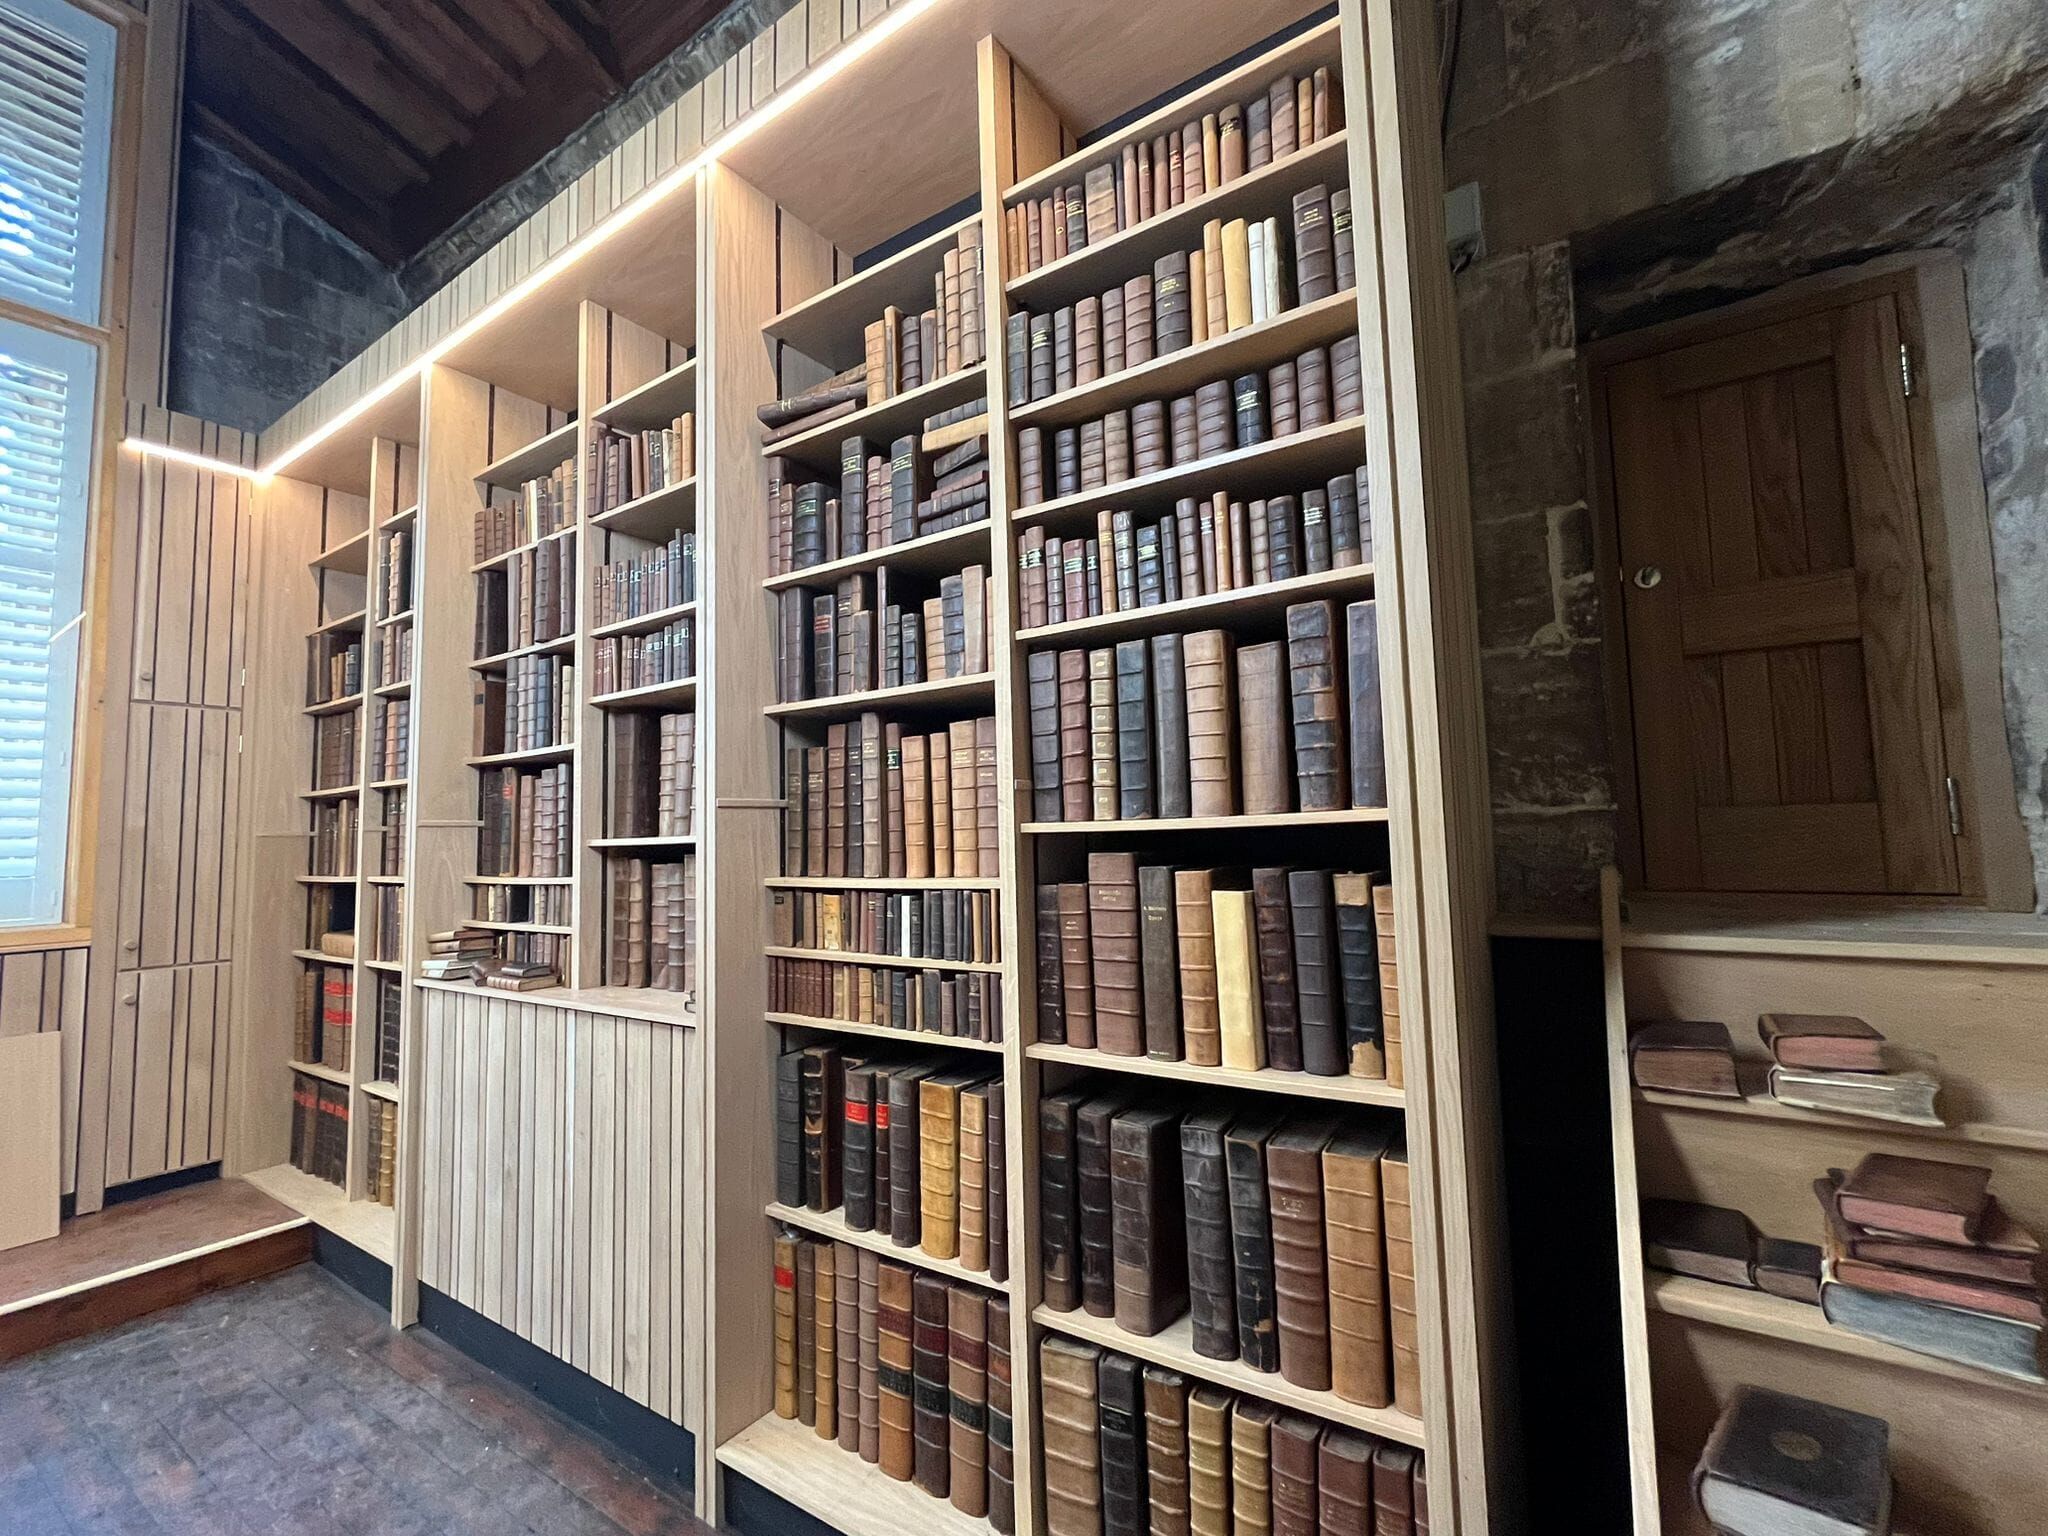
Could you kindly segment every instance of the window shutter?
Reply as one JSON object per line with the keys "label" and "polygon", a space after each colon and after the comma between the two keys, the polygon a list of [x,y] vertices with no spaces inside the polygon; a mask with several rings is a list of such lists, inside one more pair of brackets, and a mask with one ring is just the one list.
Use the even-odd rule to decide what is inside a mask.
{"label": "window shutter", "polygon": [[0,292],[32,307],[86,323],[98,323],[108,183],[115,30],[109,24],[59,0],[0,0]]}

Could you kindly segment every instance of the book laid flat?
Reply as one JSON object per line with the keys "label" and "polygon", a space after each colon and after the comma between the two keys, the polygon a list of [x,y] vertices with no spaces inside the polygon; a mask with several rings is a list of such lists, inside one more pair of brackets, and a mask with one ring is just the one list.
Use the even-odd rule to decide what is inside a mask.
{"label": "book laid flat", "polygon": [[1747,1217],[1739,1211],[1679,1200],[1645,1199],[1641,1206],[1641,1227],[1645,1261],[1655,1268],[1733,1286],[1754,1288],[1752,1268],[1756,1235]]}
{"label": "book laid flat", "polygon": [[1040,1342],[1041,1448],[1045,1464],[1045,1525],[1048,1536],[1100,1536],[1102,1492],[1101,1459],[1097,1409],[1099,1352],[1096,1347],[1050,1334]]}
{"label": "book laid flat", "polygon": [[1809,1304],[1819,1304],[1823,1250],[1817,1245],[1779,1238],[1763,1237],[1757,1243],[1753,1271],[1756,1287],[1769,1294]]}
{"label": "book laid flat", "polygon": [[1837,1280],[1824,1271],[1821,1293],[1821,1310],[1829,1324],[1859,1335],[2031,1383],[2048,1383],[2041,1360],[2042,1326],[1906,1296],[1876,1292]]}
{"label": "book laid flat", "polygon": [[1843,1175],[1832,1169],[1828,1177],[1816,1181],[1814,1187],[1821,1204],[1831,1245],[1847,1256],[1893,1267],[2022,1286],[2034,1283],[2040,1268],[2042,1247],[2036,1237],[2011,1218],[1994,1197],[1987,1201],[1975,1243],[1960,1245],[1856,1228],[1843,1221],[1836,1203],[1836,1186]]}
{"label": "book laid flat", "polygon": [[1715,1021],[1660,1020],[1642,1024],[1633,1029],[1628,1042],[1632,1079],[1640,1088],[1726,1098],[1740,1098],[1732,1044],[1726,1025]]}
{"label": "book laid flat", "polygon": [[1758,1018],[1759,1035],[1777,1064],[1790,1068],[1878,1072],[1885,1069],[1884,1037],[1864,1020],[1851,1016],[1766,1013]]}
{"label": "book laid flat", "polygon": [[[2021,1324],[2038,1332],[2044,1321],[2043,1284],[2037,1265],[2039,1251],[2000,1254],[1988,1249],[1983,1240],[1992,1230],[1990,1221],[1979,1221],[1979,1239],[1966,1244],[1934,1239],[1898,1239],[1875,1235],[1863,1224],[1850,1220],[1843,1194],[1846,1184],[1837,1170],[1814,1184],[1826,1225],[1823,1237],[1823,1281],[1877,1296],[1904,1298]],[[1879,1244],[1904,1247],[1913,1264],[1891,1263]],[[1989,1273],[1998,1259],[2009,1261],[2004,1273]],[[1944,1263],[1937,1255],[1946,1248],[1954,1258]]]}
{"label": "book laid flat", "polygon": [[1774,1100],[1790,1106],[1922,1126],[1943,1126],[1946,1122],[1936,1108],[1942,1086],[1940,1079],[1929,1072],[1917,1070],[1882,1071],[1836,1070],[1775,1064],[1768,1070],[1768,1088]]}
{"label": "book laid flat", "polygon": [[1964,1245],[1975,1240],[1989,1197],[1990,1170],[1980,1166],[1885,1154],[1868,1154],[1838,1187],[1837,1202],[1841,1217],[1852,1225]]}
{"label": "book laid flat", "polygon": [[1702,1513],[1720,1530],[1731,1532],[1811,1532],[1837,1536],[1881,1536],[1890,1529],[1893,1488],[1889,1457],[1889,1426],[1883,1419],[1746,1384],[1736,1389],[1712,1430],[1693,1475],[1693,1494]]}

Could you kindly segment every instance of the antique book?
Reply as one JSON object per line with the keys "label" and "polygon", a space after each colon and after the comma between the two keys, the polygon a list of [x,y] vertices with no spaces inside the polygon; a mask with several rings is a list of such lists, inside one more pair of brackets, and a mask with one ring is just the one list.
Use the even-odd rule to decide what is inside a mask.
{"label": "antique book", "polygon": [[1040,1343],[1041,1448],[1045,1466],[1045,1528],[1048,1536],[1101,1536],[1102,1481],[1098,1413],[1098,1371],[1101,1352],[1093,1346],[1049,1333]]}
{"label": "antique book", "polygon": [[1653,1198],[1641,1201],[1641,1225],[1645,1262],[1656,1268],[1732,1286],[1753,1288],[1754,1233],[1748,1218],[1740,1211],[1685,1201]]}
{"label": "antique book", "polygon": [[874,1173],[876,1068],[864,1062],[848,1062],[844,1067],[842,1152],[843,1214],[848,1226],[856,1231],[872,1231],[876,1224]]}
{"label": "antique book", "polygon": [[1212,925],[1221,1065],[1240,1070],[1258,1070],[1266,1065],[1266,1045],[1261,1008],[1252,892],[1216,889],[1211,896]]}
{"label": "antique book", "polygon": [[1095,1043],[1099,1049],[1116,1055],[1141,1056],[1145,1051],[1136,855],[1125,853],[1090,853],[1087,861],[1089,912],[1090,967],[1093,981]]}
{"label": "antique book", "polygon": [[1012,1380],[1010,1303],[1006,1297],[992,1297],[986,1305],[986,1399],[987,1407],[986,1458],[988,1519],[999,1536],[1012,1536],[1015,1530]]}
{"label": "antique book", "polygon": [[1272,1529],[1270,1455],[1272,1429],[1279,1411],[1268,1403],[1242,1397],[1233,1404],[1230,1419],[1233,1529],[1237,1536],[1266,1536]]}
{"label": "antique book", "polygon": [[1336,963],[1332,875],[1328,870],[1293,870],[1286,875],[1302,1069],[1319,1076],[1343,1076],[1346,1058],[1341,1010],[1341,983]]}
{"label": "antique book", "polygon": [[1269,1139],[1266,1150],[1270,1226],[1281,1373],[1288,1382],[1312,1390],[1328,1390],[1331,1382],[1328,1268],[1325,1255],[1322,1154],[1334,1131],[1334,1122],[1318,1120],[1288,1126]]}
{"label": "antique book", "polygon": [[1241,646],[1237,653],[1237,710],[1242,769],[1242,810],[1247,815],[1282,813],[1294,810],[1295,792],[1289,698],[1286,677],[1285,647],[1278,641]]}
{"label": "antique book", "polygon": [[988,1514],[987,1437],[987,1382],[988,1298],[973,1286],[956,1285],[945,1288],[947,1304],[949,1439],[948,1487],[951,1504],[966,1514],[979,1517]]}
{"label": "antique book", "polygon": [[895,1247],[918,1247],[923,1206],[921,1188],[922,1141],[920,1120],[922,1082],[936,1070],[930,1063],[893,1067],[889,1074],[889,1123],[888,1127],[890,1216],[889,1231]]}
{"label": "antique book", "polygon": [[880,1273],[883,1266],[878,1254],[863,1249],[858,1260],[859,1285],[858,1390],[858,1445],[861,1458],[872,1465],[878,1463],[881,1455],[879,1338],[880,1334]]}
{"label": "antique book", "polygon": [[1076,1112],[1086,1093],[1080,1089],[1042,1097],[1039,1110],[1040,1218],[1042,1303],[1057,1311],[1072,1311],[1080,1305],[1079,1228],[1074,1160]]}
{"label": "antique book", "polygon": [[802,1054],[804,1204],[816,1212],[838,1209],[842,1197],[840,1141],[844,1118],[840,1099],[844,1071],[842,1055],[837,1047],[808,1047]]}
{"label": "antique book", "polygon": [[1274,1249],[1267,1171],[1268,1145],[1283,1123],[1277,1115],[1254,1113],[1235,1120],[1225,1137],[1225,1160],[1228,1183],[1239,1356],[1251,1369],[1272,1372],[1279,1370],[1280,1356],[1275,1286]]}
{"label": "antique book", "polygon": [[1036,962],[1037,1022],[1036,1039],[1050,1043],[1066,1043],[1064,988],[1060,926],[1060,887],[1056,884],[1041,884],[1036,889],[1034,938]]}
{"label": "antique book", "polygon": [[1824,1271],[1820,1306],[1827,1323],[1856,1334],[2035,1384],[2048,1383],[2041,1356],[2042,1326],[1906,1296],[1880,1293],[1837,1281]]}
{"label": "antique book", "polygon": [[1114,649],[1118,796],[1117,815],[1126,819],[1151,817],[1156,813],[1152,771],[1154,752],[1152,729],[1152,673],[1147,640],[1141,638],[1119,642]]}
{"label": "antique book", "polygon": [[1151,639],[1152,695],[1155,710],[1153,783],[1156,814],[1164,819],[1194,815],[1191,802],[1190,705],[1181,634],[1157,635]]}
{"label": "antique book", "polygon": [[1154,264],[1152,274],[1152,292],[1153,342],[1156,355],[1164,355],[1186,347],[1193,342],[1193,305],[1197,300],[1190,290],[1190,260],[1187,252],[1175,251],[1159,257]]}
{"label": "antique book", "polygon": [[1976,1238],[1988,1200],[1989,1169],[1980,1166],[1876,1153],[1867,1155],[1837,1188],[1837,1208],[1847,1223],[1889,1233],[1967,1245]]}
{"label": "antique book", "polygon": [[1272,1536],[1319,1536],[1318,1455],[1322,1425],[1304,1414],[1284,1412],[1274,1421],[1270,1441]]}
{"label": "antique book", "polygon": [[1059,721],[1058,654],[1040,650],[1027,656],[1027,685],[1032,795],[1031,818],[1040,821],[1061,820],[1061,774]]}
{"label": "antique book", "polygon": [[1157,1334],[1189,1310],[1187,1232],[1183,1212],[1180,1158],[1176,1154],[1180,1121],[1178,1107],[1143,1105],[1119,1112],[1110,1128],[1110,1164],[1114,1316],[1119,1328],[1142,1337]]}
{"label": "antique book", "polygon": [[1317,1475],[1318,1513],[1323,1533],[1344,1532],[1371,1533],[1373,1519],[1371,1490],[1373,1453],[1376,1442],[1361,1433],[1332,1425],[1324,1431],[1319,1447]]}
{"label": "antique book", "polygon": [[1925,1070],[1888,1071],[1832,1070],[1772,1065],[1766,1078],[1771,1096],[1779,1102],[1796,1107],[1922,1126],[1941,1126],[1946,1123],[1935,1107],[1942,1089],[1941,1080]]}
{"label": "antique book", "polygon": [[1094,821],[1116,820],[1119,813],[1118,755],[1118,716],[1116,694],[1115,649],[1101,648],[1088,652],[1088,720],[1090,812]]}
{"label": "antique book", "polygon": [[1174,868],[1163,865],[1143,865],[1137,870],[1137,884],[1144,1054],[1152,1060],[1175,1061],[1181,1060],[1179,962],[1176,917]]}
{"label": "antique book", "polygon": [[838,1444],[842,1450],[858,1455],[860,1435],[860,1269],[861,1251],[849,1243],[840,1242],[833,1245],[835,1336]]}
{"label": "antique book", "polygon": [[1419,1416],[1421,1405],[1410,1170],[1405,1143],[1397,1142],[1381,1159],[1381,1172],[1388,1303],[1388,1323],[1394,1375],[1394,1404],[1400,1411]]}
{"label": "antique book", "polygon": [[945,1498],[949,1488],[950,1448],[950,1352],[948,1320],[950,1286],[940,1276],[919,1272],[913,1279],[913,1381],[912,1385],[913,1481],[928,1493]]}
{"label": "antique book", "polygon": [[911,1480],[915,1463],[913,1404],[915,1388],[913,1344],[913,1271],[901,1266],[885,1262],[879,1266],[877,1293],[877,1385],[880,1465],[886,1474],[902,1482]]}
{"label": "antique book", "polygon": [[1756,1246],[1753,1274],[1757,1288],[1767,1293],[1815,1305],[1819,1303],[1823,1251],[1817,1245],[1780,1238],[1760,1237]]}
{"label": "antique book", "polygon": [[1145,1425],[1145,1466],[1151,1536],[1189,1536],[1189,1478],[1187,1433],[1188,1393],[1185,1377],[1162,1367],[1148,1365],[1143,1368],[1142,1394]]}
{"label": "antique book", "polygon": [[1189,1519],[1192,1536],[1232,1536],[1230,1411],[1233,1400],[1227,1392],[1204,1385],[1190,1391],[1187,1401],[1188,1484]]}
{"label": "antique book", "polygon": [[1862,1230],[1844,1223],[1837,1208],[1835,1187],[1844,1175],[1831,1169],[1828,1176],[1813,1182],[1822,1207],[1831,1247],[1850,1257],[1889,1266],[2021,1286],[2034,1283],[2042,1252],[2039,1240],[2009,1216],[1995,1198],[1988,1199],[1975,1243],[1967,1246]]}
{"label": "antique book", "polygon": [[1693,1490],[1700,1509],[1717,1529],[1732,1532],[1808,1532],[1833,1536],[1881,1536],[1890,1530],[1893,1489],[1889,1455],[1889,1425],[1882,1419],[1752,1385],[1737,1386],[1709,1436],[1693,1476]]}
{"label": "antique book", "polygon": [[1317,184],[1295,195],[1292,205],[1293,244],[1296,288],[1299,303],[1309,304],[1331,296],[1337,289],[1328,189],[1323,184]]}
{"label": "antique book", "polygon": [[1393,1139],[1390,1126],[1347,1128],[1326,1144],[1321,1158],[1327,1252],[1332,1390],[1344,1401],[1385,1408],[1391,1400],[1390,1360],[1386,1319],[1381,1161]]}
{"label": "antique book", "polygon": [[1335,604],[1326,601],[1295,604],[1286,610],[1288,669],[1295,768],[1301,810],[1338,810],[1351,803],[1343,699],[1345,695],[1344,665],[1347,642],[1340,644]]}
{"label": "antique book", "polygon": [[1381,808],[1387,804],[1383,705],[1379,673],[1379,638],[1376,600],[1352,603],[1346,608],[1349,754],[1352,806]]}
{"label": "antique book", "polygon": [[1173,876],[1182,1042],[1186,1060],[1193,1065],[1216,1066],[1222,1063],[1212,904],[1213,870],[1176,870]]}
{"label": "antique book", "polygon": [[989,1268],[989,1220],[992,1197],[999,1203],[999,1192],[992,1192],[989,1181],[988,1141],[990,1093],[1000,1091],[1000,1084],[984,1082],[966,1086],[958,1097],[958,1259],[964,1268],[985,1273]]}
{"label": "antique book", "polygon": [[1058,886],[1059,933],[1066,1044],[1080,1048],[1094,1048],[1097,1042],[1088,884],[1069,881]]}
{"label": "antique book", "polygon": [[1629,1051],[1632,1078],[1639,1088],[1727,1098],[1740,1098],[1732,1045],[1726,1025],[1715,1021],[1659,1020],[1637,1025],[1630,1034]]}
{"label": "antique book", "polygon": [[1210,1359],[1235,1360],[1239,1353],[1229,1184],[1225,1164],[1225,1134],[1232,1118],[1229,1109],[1211,1108],[1188,1114],[1180,1126],[1181,1166],[1185,1220],[1187,1281],[1192,1343],[1196,1353]]}
{"label": "antique book", "polygon": [[1080,1296],[1083,1309],[1094,1316],[1114,1316],[1113,1214],[1110,1169],[1110,1123],[1129,1101],[1122,1089],[1112,1089],[1084,1100],[1076,1110],[1074,1144],[1075,1201],[1080,1269]]}
{"label": "antique book", "polygon": [[812,1336],[815,1350],[815,1429],[819,1439],[837,1439],[838,1378],[836,1310],[837,1290],[835,1245],[819,1241],[813,1245],[814,1294],[815,1316]]}
{"label": "antique book", "polygon": [[1266,1066],[1276,1070],[1299,1071],[1303,1065],[1294,962],[1294,947],[1288,882],[1289,870],[1266,866],[1251,871],[1259,994]]}
{"label": "antique book", "polygon": [[1103,1536],[1145,1536],[1149,1528],[1143,1409],[1142,1366],[1129,1356],[1106,1351],[1099,1359],[1097,1369],[1097,1417],[1099,1438]]}
{"label": "antique book", "polygon": [[1238,813],[1238,737],[1233,639],[1225,630],[1195,631],[1183,637],[1190,772],[1190,814],[1199,817],[1229,816]]}
{"label": "antique book", "polygon": [[1759,1016],[1758,1033],[1776,1063],[1784,1067],[1841,1071],[1882,1072],[1886,1065],[1883,1053],[1884,1037],[1864,1020],[1852,1016],[1766,1013]]}
{"label": "antique book", "polygon": [[774,1402],[777,1415],[786,1419],[797,1418],[797,1379],[796,1276],[798,1239],[785,1229],[777,1233],[773,1243],[773,1278]]}
{"label": "antique book", "polygon": [[1385,1078],[1386,1064],[1383,1041],[1378,942],[1370,875],[1343,872],[1332,877],[1341,1004],[1345,1071],[1351,1076],[1372,1079]]}
{"label": "antique book", "polygon": [[978,1075],[971,1067],[925,1077],[919,1084],[919,1209],[921,1214],[919,1247],[932,1257],[950,1259],[959,1257],[959,1132],[960,1098],[963,1090],[975,1082]]}
{"label": "antique book", "polygon": [[1417,1453],[1406,1447],[1383,1442],[1375,1446],[1372,1484],[1375,1535],[1406,1536],[1414,1530],[1414,1472],[1421,1463]]}

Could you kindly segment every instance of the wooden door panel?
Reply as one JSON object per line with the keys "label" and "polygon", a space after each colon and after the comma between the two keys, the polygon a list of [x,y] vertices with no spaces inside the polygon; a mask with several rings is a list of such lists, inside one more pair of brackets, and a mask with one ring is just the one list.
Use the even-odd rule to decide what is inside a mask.
{"label": "wooden door panel", "polygon": [[1887,889],[1876,805],[1865,803],[1707,807],[1700,814],[1703,870],[1712,890],[1771,892],[1819,890],[1875,894]]}
{"label": "wooden door panel", "polygon": [[1853,571],[1836,571],[1754,582],[1683,594],[1680,610],[1682,642],[1688,657],[1727,651],[1770,650],[1860,638],[1862,631],[1856,577]]}

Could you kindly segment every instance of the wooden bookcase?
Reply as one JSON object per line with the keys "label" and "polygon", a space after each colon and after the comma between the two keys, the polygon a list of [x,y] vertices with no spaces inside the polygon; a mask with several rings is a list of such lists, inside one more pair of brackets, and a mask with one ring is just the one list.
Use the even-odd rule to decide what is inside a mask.
{"label": "wooden bookcase", "polygon": [[[785,1041],[890,1039],[1000,1071],[1005,1097],[1009,1279],[999,1282],[888,1244],[887,1254],[1010,1300],[1017,1530],[1042,1530],[1036,1347],[1048,1333],[1070,1335],[1427,1451],[1433,1531],[1493,1529],[1506,1426],[1499,1335],[1505,1325],[1484,926],[1491,890],[1453,328],[1443,259],[1430,20],[1421,0],[1204,4],[1162,26],[1156,7],[934,0],[878,47],[859,48],[694,167],[659,182],[588,252],[549,266],[440,345],[413,385],[378,395],[265,490],[250,725],[262,738],[245,795],[244,953],[264,955],[238,1003],[240,1171],[282,1162],[297,884],[274,873],[281,827],[298,827],[309,732],[288,658],[325,618],[308,566],[329,545],[330,503],[357,518],[348,531],[411,516],[413,585],[411,721],[401,877],[358,884],[400,892],[407,1039],[396,1216],[367,1247],[393,1263],[395,1323],[417,1318],[424,1189],[436,1192],[424,1237],[441,1253],[476,1186],[468,1164],[529,1178],[517,1160],[554,1133],[492,1121],[493,1040],[566,1039],[591,1018],[662,1024],[689,1068],[680,1243],[691,1313],[661,1337],[690,1391],[671,1415],[695,1433],[700,1509],[719,1517],[729,1476],[744,1477],[852,1535],[985,1527],[773,1414],[771,1246],[780,1225],[872,1248],[838,1218],[775,1203],[773,1065]],[[1363,1409],[1195,1354],[1182,1327],[1145,1340],[1039,1305],[1036,1131],[1039,1096],[1090,1076],[1178,1099],[1207,1091],[1404,1120],[1414,1183],[1422,1413]],[[1158,850],[1162,863],[1281,862],[1392,872],[1407,1070],[1404,1084],[1116,1058],[1034,1039],[1034,887],[1075,874],[1089,848]],[[1274,637],[1291,602],[1378,600],[1389,804],[1347,811],[1079,825],[1031,819],[1024,672],[1030,652],[1206,628]],[[565,461],[575,466],[576,627],[554,647],[575,661],[573,731],[544,756],[573,770],[570,907],[562,989],[510,1000],[418,980],[430,933],[467,921],[478,876],[479,772],[472,751],[475,514],[482,484],[514,482]],[[969,224],[980,229],[983,363],[777,443],[772,451],[832,471],[844,437],[885,444],[943,408],[985,397],[991,446],[989,518],[794,573],[770,574],[759,406],[859,361],[863,326],[889,304],[922,309],[943,253]],[[1015,304],[1042,311],[1141,271],[1213,216],[1286,216],[1294,191],[1350,181],[1357,288],[1045,400],[1007,400],[1004,323]],[[1295,491],[1367,466],[1374,564],[1024,630],[1017,543],[1030,528],[1075,526],[1099,506],[1157,507],[1198,491]],[[993,716],[997,731],[997,869],[935,882],[783,873],[784,749],[867,709],[915,721]],[[768,1009],[769,907],[775,892],[936,886],[991,892],[998,900],[1001,1041],[942,1039]],[[1028,275],[1005,271],[1004,207],[1115,145],[1317,64],[1341,81],[1344,129],[1272,167]],[[1362,339],[1364,415],[1079,496],[1018,506],[1013,433],[1057,426],[1295,355],[1354,330]],[[987,673],[798,704],[775,700],[776,595],[880,568],[933,580],[977,563],[987,569],[991,661]],[[607,986],[609,860],[695,856],[698,920],[695,994]],[[688,709],[696,713],[695,826],[687,838],[616,837],[607,816],[611,716]],[[688,409],[696,416],[694,475],[600,512],[582,482],[601,429],[655,427]],[[698,539],[695,602],[615,625],[591,621],[596,568],[681,530]],[[697,621],[694,677],[598,693],[597,646],[688,614]],[[574,1361],[573,1319],[556,1307],[540,1343]],[[507,1248],[504,1286],[525,1297],[525,1249]],[[300,1207],[345,1236],[359,1229],[299,1191]]]}

